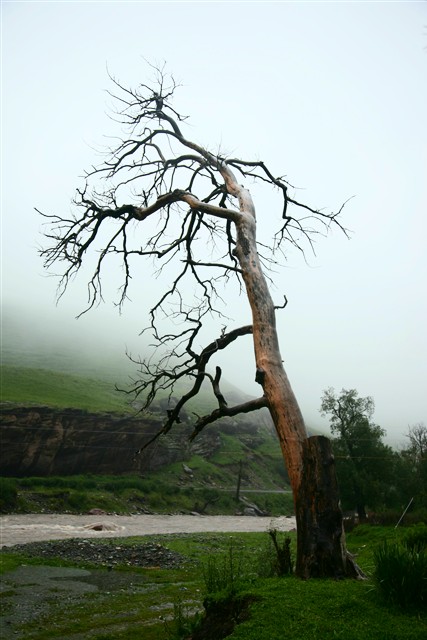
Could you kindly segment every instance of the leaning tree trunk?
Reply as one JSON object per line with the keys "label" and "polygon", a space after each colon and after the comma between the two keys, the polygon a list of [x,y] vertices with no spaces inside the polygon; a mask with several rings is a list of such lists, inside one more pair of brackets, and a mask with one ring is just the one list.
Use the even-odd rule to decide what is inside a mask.
{"label": "leaning tree trunk", "polygon": [[293,492],[297,525],[297,572],[300,577],[357,575],[357,570],[346,553],[342,514],[339,504],[334,462],[325,438],[317,445],[317,441],[308,438],[303,418],[284,369],[279,347],[275,318],[275,308],[261,266],[257,250],[255,212],[250,201],[249,215],[244,215],[236,222],[237,234],[235,254],[239,260],[253,316],[253,336],[257,371],[256,379],[262,386],[279,439]]}

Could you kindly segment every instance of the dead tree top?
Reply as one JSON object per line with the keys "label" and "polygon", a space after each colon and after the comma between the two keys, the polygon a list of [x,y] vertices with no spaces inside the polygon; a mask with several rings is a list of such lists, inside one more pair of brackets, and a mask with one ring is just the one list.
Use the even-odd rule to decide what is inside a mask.
{"label": "dead tree top", "polygon": [[[213,376],[205,372],[210,356],[226,347],[239,337],[253,332],[251,325],[226,332],[224,328],[218,339],[198,352],[196,348],[196,339],[207,315],[222,316],[217,304],[221,298],[219,286],[233,277],[242,284],[240,267],[235,255],[236,239],[235,224],[242,215],[255,219],[255,209],[250,193],[237,180],[258,182],[278,190],[282,201],[280,222],[271,247],[263,247],[265,265],[275,261],[275,254],[284,254],[288,243],[303,252],[307,244],[312,249],[316,234],[326,234],[331,225],[336,225],[346,233],[338,218],[342,208],[332,214],[317,210],[298,201],[289,194],[292,188],[284,177],[277,177],[264,162],[227,157],[215,154],[186,137],[182,131],[186,119],[173,108],[171,103],[178,85],[161,69],[157,69],[153,86],[142,84],[135,89],[127,88],[111,76],[114,89],[110,94],[117,107],[112,117],[119,123],[123,134],[106,152],[102,164],[86,171],[83,188],[77,188],[72,216],[41,213],[47,220],[49,245],[41,251],[46,269],[60,264],[59,297],[63,294],[74,275],[80,270],[87,254],[98,252],[95,268],[88,284],[88,310],[103,300],[102,279],[104,269],[110,258],[120,259],[124,276],[117,305],[122,305],[127,298],[135,258],[145,257],[154,261],[159,274],[173,260],[174,276],[149,312],[149,326],[156,345],[163,347],[163,355],[154,362],[149,359],[137,360],[141,375],[128,392],[143,397],[142,409],[149,407],[160,390],[167,390],[171,395],[176,382],[189,377],[193,379],[192,387],[168,413],[162,432],[168,431],[179,418],[180,409],[198,392],[205,377],[209,376],[219,408],[208,416],[198,418],[193,435],[219,417],[257,409],[266,404],[263,398],[229,408],[219,389],[220,370]],[[172,317],[177,330],[164,332],[161,320],[166,316]],[[190,280],[197,304],[187,304],[185,292]],[[135,232],[135,226],[143,224],[142,231]]]}

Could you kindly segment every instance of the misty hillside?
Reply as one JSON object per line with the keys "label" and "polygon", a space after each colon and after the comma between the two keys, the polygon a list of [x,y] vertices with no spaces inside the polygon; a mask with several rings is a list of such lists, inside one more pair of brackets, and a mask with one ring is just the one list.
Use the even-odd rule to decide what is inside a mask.
{"label": "misty hillside", "polygon": [[42,317],[25,317],[23,313],[13,309],[4,309],[2,316],[2,364],[35,369],[44,369],[71,374],[76,374],[119,383],[123,383],[134,372],[136,367],[126,356],[125,348],[119,348],[108,345],[108,341],[100,330],[97,334],[86,332],[81,328],[70,322],[54,326]]}
{"label": "misty hillside", "polygon": [[[55,327],[41,316],[28,318],[21,311],[11,308],[5,308],[2,315],[1,401],[44,404],[57,407],[71,407],[94,411],[131,412],[138,408],[138,403],[132,405],[133,397],[116,390],[116,386],[127,391],[138,376],[138,366],[126,356],[126,347],[108,339],[108,331],[86,331],[77,323],[64,322]],[[218,405],[207,382],[197,398],[187,408],[199,414],[210,411]],[[250,397],[243,391],[223,378],[221,384],[221,389],[229,405],[243,402]],[[245,421],[264,425],[273,428],[267,410],[253,414],[246,414]],[[189,387],[182,383],[176,388],[173,396],[177,397],[187,391]],[[319,433],[318,429],[308,425],[310,433]]]}
{"label": "misty hillside", "polygon": [[[57,407],[71,407],[94,411],[133,412],[140,404],[134,397],[116,389],[130,390],[133,380],[138,379],[138,366],[126,356],[125,350],[106,346],[104,341],[98,337],[75,333],[71,335],[65,331],[61,335],[61,328],[53,331],[39,321],[29,330],[27,320],[15,312],[6,310],[3,314],[2,329],[2,351],[1,398],[3,402],[33,403]],[[188,406],[191,411],[206,412],[216,408],[217,404],[208,381],[197,396]],[[249,396],[223,378],[221,389],[230,405],[245,401]],[[179,383],[174,390],[174,397],[178,397],[190,388],[186,383]],[[257,415],[256,422],[270,423],[265,411]],[[246,422],[253,422],[252,416],[246,416]],[[159,403],[164,404],[161,394],[159,394]]]}
{"label": "misty hillside", "polygon": [[[34,475],[41,476],[88,473],[97,474],[145,472],[148,467],[151,475],[157,470],[163,475],[172,473],[171,482],[182,482],[182,460],[193,469],[196,483],[202,486],[228,486],[234,482],[238,461],[246,459],[245,480],[250,487],[278,488],[282,486],[286,479],[280,447],[267,411],[223,419],[204,431],[190,447],[188,440],[196,414],[203,415],[217,406],[209,385],[204,388],[191,405],[182,410],[182,424],[137,460],[138,468],[134,468],[134,452],[144,439],[160,430],[167,407],[167,398],[160,396],[153,407],[142,415],[136,412],[137,404],[131,402],[132,397],[115,390],[115,383],[128,381],[134,365],[111,352],[95,349],[95,344],[84,346],[57,338],[50,340],[43,331],[25,332],[19,322],[6,322],[4,328],[1,396],[2,400],[3,458],[1,464],[3,475],[12,476]],[[248,397],[225,380],[221,388],[230,405],[242,402]],[[175,391],[175,398],[187,389],[182,386]]]}

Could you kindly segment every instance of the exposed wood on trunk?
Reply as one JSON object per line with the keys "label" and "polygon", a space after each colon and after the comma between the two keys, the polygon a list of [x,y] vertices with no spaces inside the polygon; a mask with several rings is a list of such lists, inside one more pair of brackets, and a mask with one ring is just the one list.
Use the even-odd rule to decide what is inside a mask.
{"label": "exposed wood on trunk", "polygon": [[240,220],[237,229],[236,255],[240,263],[253,318],[253,338],[257,373],[280,441],[294,495],[300,486],[302,443],[307,435],[302,415],[283,366],[276,327],[275,307],[267,283],[263,274],[257,250],[255,217],[247,215]]}

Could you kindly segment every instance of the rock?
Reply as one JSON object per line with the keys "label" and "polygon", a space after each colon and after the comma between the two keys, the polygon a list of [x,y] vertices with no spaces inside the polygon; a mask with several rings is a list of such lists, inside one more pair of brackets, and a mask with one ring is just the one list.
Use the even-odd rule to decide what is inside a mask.
{"label": "rock", "polygon": [[87,513],[87,515],[106,515],[106,513],[104,510],[97,508],[92,508],[94,509],[90,509]]}
{"label": "rock", "polygon": [[150,543],[130,545],[123,545],[121,539],[111,539],[107,541],[100,542],[84,539],[68,539],[59,541],[37,542],[7,547],[7,551],[18,552],[30,557],[40,557],[59,558],[75,562],[88,562],[105,566],[111,570],[114,566],[121,565],[145,567],[157,567],[166,569],[178,567],[189,560],[157,543]]}
{"label": "rock", "polygon": [[[88,473],[100,475],[127,474],[146,474],[174,462],[184,462],[193,451],[201,455],[206,451],[206,457],[214,454],[222,444],[218,433],[207,430],[201,434],[194,445],[188,446],[188,426],[176,425],[167,438],[158,441],[155,449],[149,447],[136,457],[135,453],[162,425],[161,417],[136,417],[106,413],[92,413],[74,408],[58,409],[46,406],[26,406],[13,403],[2,403],[0,410],[0,427],[2,431],[2,445],[0,451],[0,475],[16,477],[24,476],[75,475]],[[185,465],[186,481],[194,472]]]}
{"label": "rock", "polygon": [[257,505],[248,501],[245,497],[241,497],[240,499],[245,505],[244,511],[244,515],[250,515],[254,516],[263,517],[270,515],[269,514],[260,509]]}
{"label": "rock", "polygon": [[185,473],[190,476],[193,477],[193,470],[187,466],[187,465],[183,463],[182,466]]}
{"label": "rock", "polygon": [[84,526],[85,529],[97,531],[117,531],[121,530],[121,527],[117,526],[117,525],[104,523],[98,522],[100,523],[96,523],[85,525]]}

